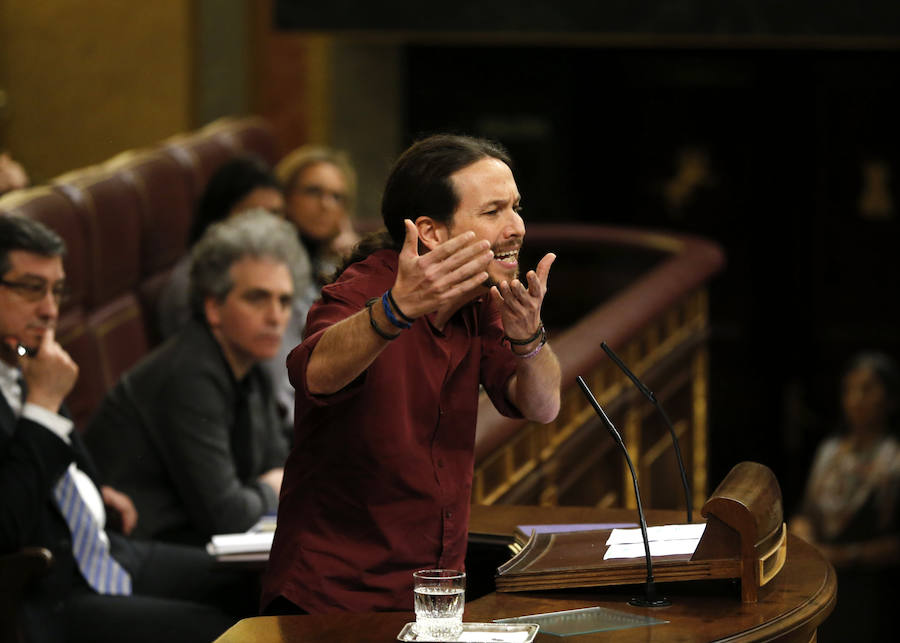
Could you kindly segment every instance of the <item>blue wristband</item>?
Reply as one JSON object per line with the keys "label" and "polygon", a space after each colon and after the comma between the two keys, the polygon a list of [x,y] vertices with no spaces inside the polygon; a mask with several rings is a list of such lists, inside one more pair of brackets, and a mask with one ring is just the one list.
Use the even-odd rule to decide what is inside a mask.
{"label": "blue wristband", "polygon": [[403,321],[411,324],[416,320],[407,316],[401,309],[394,299],[392,295],[392,289],[387,290],[387,296],[390,303],[392,307]]}
{"label": "blue wristband", "polygon": [[410,329],[411,324],[399,320],[394,314],[389,303],[389,291],[386,291],[382,296],[381,300],[385,314],[391,324],[400,329]]}

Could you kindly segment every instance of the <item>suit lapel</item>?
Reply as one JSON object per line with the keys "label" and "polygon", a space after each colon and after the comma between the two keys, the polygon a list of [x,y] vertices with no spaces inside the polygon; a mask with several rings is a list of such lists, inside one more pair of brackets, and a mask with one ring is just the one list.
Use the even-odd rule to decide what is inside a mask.
{"label": "suit lapel", "polygon": [[15,430],[16,418],[4,395],[0,392],[0,430],[2,433],[4,438],[8,438],[12,436]]}

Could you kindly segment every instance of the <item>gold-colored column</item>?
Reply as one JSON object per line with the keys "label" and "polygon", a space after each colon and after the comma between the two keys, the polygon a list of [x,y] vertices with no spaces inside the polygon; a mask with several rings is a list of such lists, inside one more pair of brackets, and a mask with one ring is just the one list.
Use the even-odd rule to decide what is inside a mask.
{"label": "gold-colored column", "polygon": [[708,418],[708,349],[704,346],[700,346],[692,359],[692,411],[693,415],[692,486],[694,507],[698,509],[704,504],[707,498],[707,468]]}
{"label": "gold-colored column", "polygon": [[[631,459],[635,464],[639,485],[641,481],[640,472],[640,465],[642,449],[641,439],[641,413],[633,402],[627,407],[623,438]],[[627,508],[637,508],[631,475],[626,462],[623,462],[622,497]]]}

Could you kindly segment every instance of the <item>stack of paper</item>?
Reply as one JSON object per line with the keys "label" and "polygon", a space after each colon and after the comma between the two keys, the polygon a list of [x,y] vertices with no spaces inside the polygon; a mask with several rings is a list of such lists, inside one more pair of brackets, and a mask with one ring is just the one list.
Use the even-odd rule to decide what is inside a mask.
{"label": "stack of paper", "polygon": [[213,535],[211,540],[207,545],[207,551],[214,556],[253,553],[268,553],[271,548],[274,535],[273,531],[266,532],[225,534]]}

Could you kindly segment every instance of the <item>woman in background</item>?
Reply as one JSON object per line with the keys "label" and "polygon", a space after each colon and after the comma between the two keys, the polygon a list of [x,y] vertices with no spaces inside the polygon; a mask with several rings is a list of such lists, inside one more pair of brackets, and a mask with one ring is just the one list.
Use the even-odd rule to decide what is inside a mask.
{"label": "woman in background", "polygon": [[818,547],[836,568],[838,575],[838,601],[834,612],[819,630],[819,641],[878,640],[888,633],[893,614],[894,575],[900,568],[900,446],[896,435],[897,406],[900,378],[896,364],[886,355],[871,352],[859,354],[852,360],[843,377],[841,402],[844,416],[844,430],[824,441],[817,449],[808,481],[801,513],[791,521],[791,531]]}
{"label": "woman in background", "polygon": [[356,174],[348,158],[344,153],[324,147],[306,145],[291,152],[276,166],[276,174],[284,187],[286,198],[285,217],[296,226],[312,260],[314,273],[320,285],[324,284],[360,239],[353,226],[352,215],[356,194]]}

